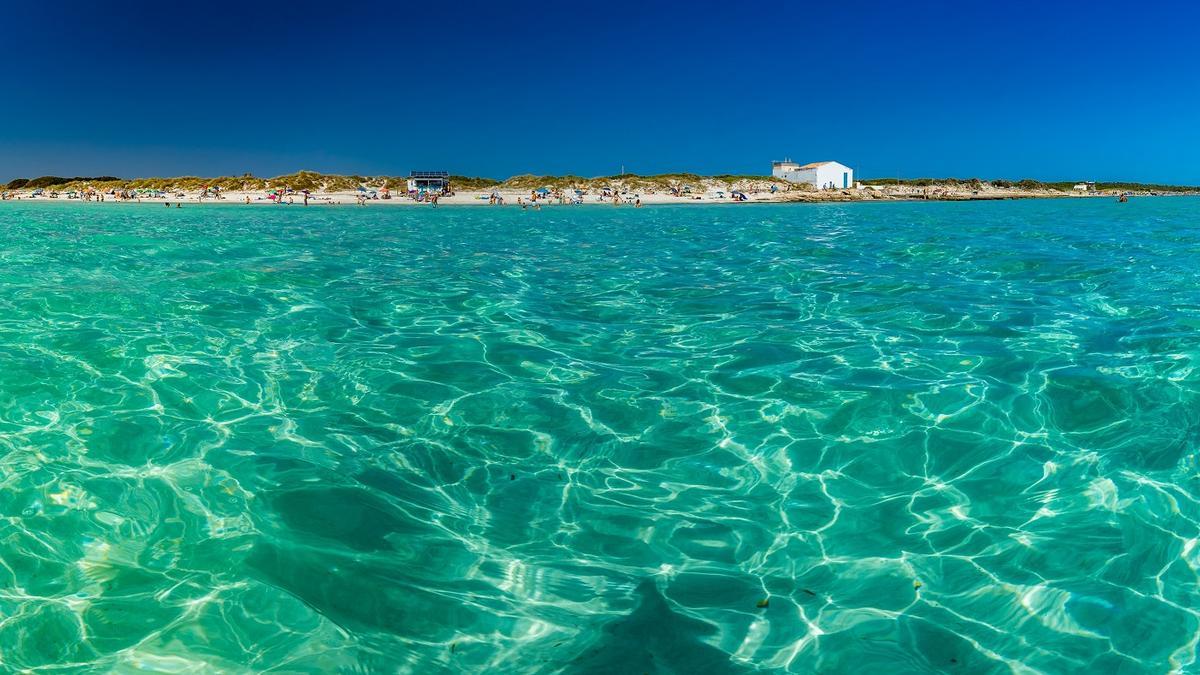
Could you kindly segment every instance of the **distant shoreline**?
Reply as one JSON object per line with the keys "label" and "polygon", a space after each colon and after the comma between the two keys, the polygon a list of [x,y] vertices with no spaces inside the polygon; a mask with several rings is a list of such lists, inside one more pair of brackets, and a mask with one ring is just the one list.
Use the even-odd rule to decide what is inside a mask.
{"label": "distant shoreline", "polygon": [[[898,196],[879,198],[855,195],[848,197],[823,196],[818,194],[802,199],[750,198],[742,202],[725,199],[670,199],[646,197],[640,202],[645,206],[716,206],[806,204],[910,203],[933,202],[951,203],[1038,200],[1115,200],[1116,196],[1099,194],[1085,195],[1050,194],[1014,194],[1002,196],[940,196],[936,197]],[[180,204],[190,207],[306,207],[301,199],[277,204],[272,201],[252,199],[247,203],[243,197],[235,199],[231,198],[201,200],[193,196],[181,198],[146,198],[138,200],[125,200],[83,201],[79,199],[35,197],[16,198],[0,201],[0,209],[6,204],[26,204],[95,205],[99,207],[118,205],[147,207],[169,205],[173,208]],[[585,201],[580,204],[562,203],[547,200],[534,203],[525,202],[517,203],[517,193],[506,194],[504,204],[490,205],[484,193],[458,193],[454,197],[442,197],[436,207],[466,208],[499,206],[505,208],[560,208],[570,206],[581,206],[593,208],[614,208],[612,201]],[[372,200],[360,204],[352,193],[330,193],[311,198],[308,205],[314,208],[323,206],[400,208],[433,207],[431,203],[415,201],[411,199]],[[1149,195],[1130,195],[1134,197],[1177,197],[1198,196],[1195,192]],[[621,202],[615,206],[624,208],[635,208],[635,202]]]}
{"label": "distant shoreline", "polygon": [[[504,181],[449,175],[449,192],[438,197],[439,205],[483,205],[502,201],[504,205],[540,206],[584,203],[632,205],[738,203],[826,203],[892,201],[984,201],[1043,198],[1115,198],[1121,194],[1136,196],[1200,195],[1198,188],[1129,183],[1045,183],[1034,181],[931,179],[865,181],[848,188],[821,190],[769,176],[704,176],[682,173],[651,176],[625,175],[590,179],[573,176],[517,176]],[[128,203],[200,203],[277,205],[283,203],[322,205],[428,205],[427,193],[409,192],[407,178],[323,175],[311,171],[264,179],[252,176],[209,178],[198,177],[123,179],[113,177],[17,179],[0,188],[0,198],[24,202],[113,201]]]}

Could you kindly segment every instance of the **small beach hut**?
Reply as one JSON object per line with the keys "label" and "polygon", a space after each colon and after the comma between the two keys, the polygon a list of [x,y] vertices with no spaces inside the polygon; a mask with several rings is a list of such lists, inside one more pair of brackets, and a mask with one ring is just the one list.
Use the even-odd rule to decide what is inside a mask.
{"label": "small beach hut", "polygon": [[449,191],[449,174],[445,171],[411,171],[407,183],[407,188],[410,193],[433,192],[444,194]]}

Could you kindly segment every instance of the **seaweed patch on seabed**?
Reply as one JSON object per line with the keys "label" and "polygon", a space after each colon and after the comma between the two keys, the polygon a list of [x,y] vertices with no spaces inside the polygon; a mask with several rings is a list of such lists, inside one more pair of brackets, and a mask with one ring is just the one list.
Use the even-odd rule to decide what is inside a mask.
{"label": "seaweed patch on seabed", "polygon": [[580,656],[567,665],[563,672],[571,674],[615,673],[743,673],[748,671],[731,663],[730,655],[704,642],[701,638],[717,633],[716,628],[708,623],[685,616],[673,610],[651,578],[641,582],[634,593],[640,598],[637,608],[631,613],[604,626],[598,641]]}

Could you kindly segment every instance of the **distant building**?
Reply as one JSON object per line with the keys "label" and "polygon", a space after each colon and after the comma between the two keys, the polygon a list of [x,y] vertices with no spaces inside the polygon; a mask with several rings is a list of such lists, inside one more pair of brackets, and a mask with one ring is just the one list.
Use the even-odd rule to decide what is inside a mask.
{"label": "distant building", "polygon": [[772,176],[794,183],[806,183],[818,189],[850,189],[854,184],[853,169],[840,163],[832,161],[815,162],[801,165],[789,160],[772,162]]}
{"label": "distant building", "polygon": [[1084,191],[1086,192],[1095,191],[1096,186],[1094,181],[1090,181],[1086,182],[1079,183],[1073,186],[1074,191]]}
{"label": "distant building", "polygon": [[786,175],[797,171],[801,168],[799,164],[788,159],[772,162],[772,176],[781,179],[787,180]]}
{"label": "distant building", "polygon": [[442,171],[411,171],[407,183],[407,188],[409,192],[430,192],[445,193],[449,191],[450,185],[448,172]]}

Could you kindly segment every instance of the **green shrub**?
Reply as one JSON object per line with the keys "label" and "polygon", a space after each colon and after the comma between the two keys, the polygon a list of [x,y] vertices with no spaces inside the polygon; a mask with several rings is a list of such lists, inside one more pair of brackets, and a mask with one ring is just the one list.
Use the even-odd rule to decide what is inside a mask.
{"label": "green shrub", "polygon": [[[452,188],[458,190],[482,190],[499,185],[500,181],[484,177],[450,176],[450,183]],[[406,179],[397,179],[388,179],[388,185],[395,186],[406,186]]]}

